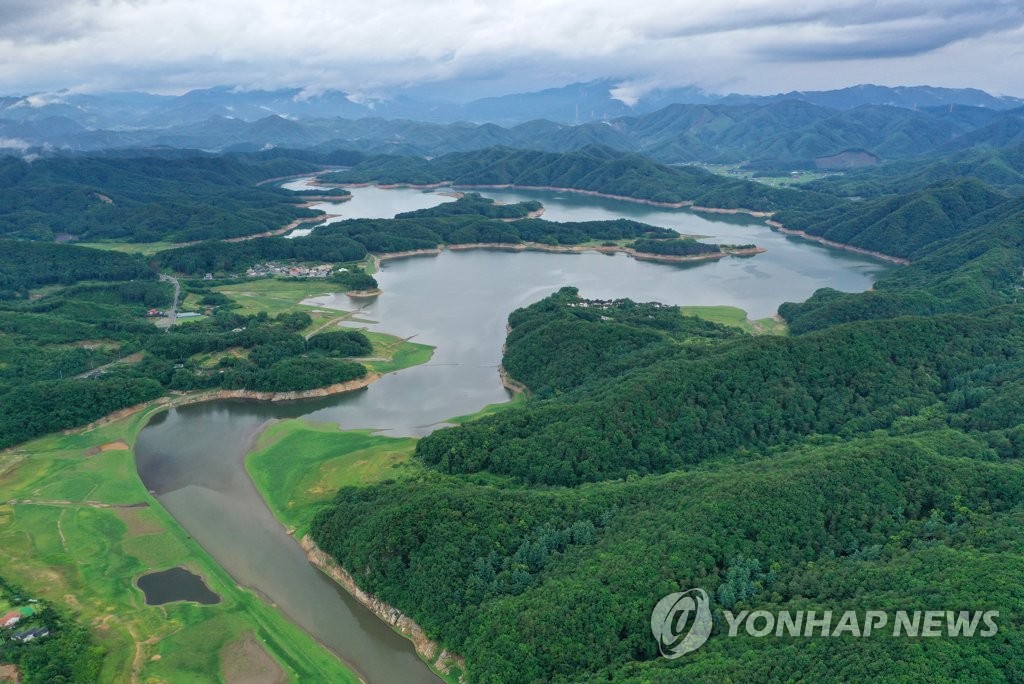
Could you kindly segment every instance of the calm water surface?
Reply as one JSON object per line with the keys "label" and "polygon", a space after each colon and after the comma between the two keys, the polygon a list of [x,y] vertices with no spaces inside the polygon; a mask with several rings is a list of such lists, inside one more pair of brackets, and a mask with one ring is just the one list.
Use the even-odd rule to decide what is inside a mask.
{"label": "calm water surface", "polygon": [[[708,217],[679,210],[664,210],[631,203],[544,192],[483,192],[506,203],[536,198],[546,205],[545,219],[568,221],[626,217],[727,243],[755,243],[769,250],[758,256],[676,265],[637,261],[624,255],[525,253],[479,250],[386,261],[377,277],[384,294],[371,300],[352,300],[342,294],[311,299],[316,306],[349,310],[362,307],[356,325],[395,334],[437,347],[430,363],[385,376],[367,389],[341,396],[282,404],[239,401],[219,401],[173,409],[154,418],[139,436],[135,450],[140,476],[168,510],[240,584],[257,590],[372,682],[437,682],[409,644],[308,563],[301,549],[272,516],[243,468],[244,456],[260,429],[271,419],[294,418],[337,423],[344,428],[375,428],[391,435],[424,435],[449,418],[509,399],[497,376],[508,313],[567,285],[579,286],[582,296],[693,305],[729,304],[747,310],[751,318],[771,316],[783,301],[801,301],[822,286],[853,292],[867,289],[890,265],[772,232],[762,223],[739,217]],[[318,207],[348,217],[385,217],[452,199],[442,195],[407,189],[358,188],[350,202]]]}
{"label": "calm water surface", "polygon": [[159,605],[179,601],[191,601],[206,605],[212,605],[221,602],[220,596],[208,588],[203,578],[181,567],[175,567],[167,570],[145,574],[138,579],[136,583],[145,596],[146,605]]}

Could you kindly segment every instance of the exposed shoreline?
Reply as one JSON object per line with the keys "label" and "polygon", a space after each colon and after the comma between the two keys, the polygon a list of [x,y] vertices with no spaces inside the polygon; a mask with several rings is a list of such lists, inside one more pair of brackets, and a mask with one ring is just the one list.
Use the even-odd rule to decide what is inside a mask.
{"label": "exposed shoreline", "polygon": [[812,235],[800,230],[789,229],[777,221],[769,220],[766,224],[781,233],[802,238],[811,241],[830,247],[868,256],[881,260],[900,265],[908,265],[912,262],[908,259],[894,256],[850,245],[829,240],[822,237]]}
{"label": "exposed shoreline", "polygon": [[[776,212],[736,208],[728,209],[695,205],[693,201],[663,202],[582,189],[552,186],[536,186],[509,184],[457,184],[448,181],[439,183],[425,184],[403,183],[396,184],[362,183],[322,183],[330,187],[356,188],[376,186],[382,189],[407,188],[428,190],[443,187],[471,189],[485,189],[564,192],[629,202],[662,208],[679,209],[687,209],[697,212],[730,215],[746,214],[752,217],[770,219]],[[766,224],[782,233],[810,240],[826,246],[856,253],[905,266],[911,262],[907,259],[828,240],[799,231],[786,228],[776,221],[768,220]]]}
{"label": "exposed shoreline", "polygon": [[87,432],[145,410],[160,408],[166,409],[225,399],[247,399],[261,401],[279,402],[331,396],[365,388],[380,378],[380,374],[368,371],[362,378],[312,389],[288,392],[267,392],[239,389],[235,390],[225,389],[191,392],[175,396],[167,395],[139,404],[121,409],[85,425],[59,431],[65,435]]}
{"label": "exposed shoreline", "polygon": [[445,244],[435,248],[371,255],[378,263],[385,260],[421,256],[436,256],[447,250],[456,252],[483,249],[519,252],[528,251],[537,251],[553,253],[574,253],[597,252],[606,254],[623,253],[639,260],[666,263],[677,263],[718,259],[731,256],[751,256],[765,252],[766,248],[758,247],[731,250],[727,248],[719,252],[690,255],[666,255],[639,251],[625,246],[581,245],[550,245],[535,242],[501,243],[482,242],[480,243]]}
{"label": "exposed shoreline", "polygon": [[307,556],[309,562],[333,580],[361,604],[383,621],[412,642],[417,653],[434,670],[448,676],[453,665],[465,672],[465,662],[464,658],[445,649],[437,642],[427,637],[422,627],[398,609],[384,602],[360,588],[350,573],[328,554],[318,547],[309,535],[305,535],[297,541]]}
{"label": "exposed shoreline", "polygon": [[[286,225],[280,228],[249,235],[226,239],[222,242],[234,243],[248,241],[254,239],[279,236],[287,233],[309,223],[315,224],[313,228],[326,221],[335,218],[339,218],[341,215],[324,214],[313,217],[305,217],[297,219]],[[187,245],[198,244],[194,242]],[[320,202],[314,202],[311,204],[316,204]]]}

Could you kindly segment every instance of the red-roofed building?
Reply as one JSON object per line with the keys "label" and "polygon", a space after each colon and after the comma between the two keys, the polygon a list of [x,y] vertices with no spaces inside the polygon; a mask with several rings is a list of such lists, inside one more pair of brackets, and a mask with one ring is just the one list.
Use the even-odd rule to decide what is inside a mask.
{"label": "red-roofed building", "polygon": [[11,611],[0,618],[0,627],[4,628],[16,625],[20,620],[22,616],[19,611]]}

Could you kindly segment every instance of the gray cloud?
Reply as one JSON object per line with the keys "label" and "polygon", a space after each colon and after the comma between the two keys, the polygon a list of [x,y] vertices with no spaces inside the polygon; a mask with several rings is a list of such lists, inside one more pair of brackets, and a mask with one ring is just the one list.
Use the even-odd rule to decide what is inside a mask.
{"label": "gray cloud", "polygon": [[927,4],[911,0],[809,0],[789,6],[776,0],[736,0],[726,5],[693,0],[665,0],[627,4],[617,0],[562,2],[555,0],[393,0],[379,6],[348,0],[49,0],[0,0],[0,92],[28,92],[69,87],[88,90],[135,88],[172,92],[224,83],[253,87],[292,85],[343,89],[362,94],[391,93],[426,83],[470,96],[556,85],[599,77],[622,78],[634,93],[653,87],[694,83],[711,89],[768,92],[797,88],[839,87],[858,82],[901,78],[913,83],[977,87],[1024,96],[1017,74],[1024,73],[1023,9],[1018,0],[935,0]]}

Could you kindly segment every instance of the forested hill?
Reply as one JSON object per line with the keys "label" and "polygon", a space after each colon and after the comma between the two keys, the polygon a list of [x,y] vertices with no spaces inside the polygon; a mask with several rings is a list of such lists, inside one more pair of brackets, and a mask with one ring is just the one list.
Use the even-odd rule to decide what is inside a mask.
{"label": "forested hill", "polygon": [[[751,337],[687,322],[673,306],[582,299],[570,288],[511,315],[504,366],[533,393],[524,404],[421,439],[415,452],[430,476],[342,490],[310,527],[316,542],[349,569],[360,586],[408,614],[450,650],[465,655],[470,682],[604,682],[651,683],[743,681],[1016,681],[1024,636],[1018,588],[1024,580],[1024,345],[1024,203],[969,179],[920,188],[913,193],[842,203],[842,211],[807,213],[806,229],[848,231],[844,238],[901,250],[914,259],[861,294],[820,290],[808,302],[782,305],[792,337]],[[743,630],[730,639],[721,610],[748,611],[1000,610],[998,638],[903,638],[753,638]],[[716,626],[701,650],[672,661],[661,658],[649,628],[652,607],[663,595],[700,586],[711,594]]]}
{"label": "forested hill", "polygon": [[887,196],[856,201],[843,201],[830,208],[811,211],[797,209],[780,211],[772,218],[789,229],[798,230],[836,242],[913,260],[934,249],[942,240],[954,236],[968,226],[975,216],[1006,202],[1007,198],[979,181],[971,179],[937,184],[913,193]]}
{"label": "forested hill", "polygon": [[[416,454],[435,473],[430,478],[342,490],[311,526],[316,541],[353,573],[359,585],[407,613],[447,647],[466,656],[470,682],[620,682],[841,680],[870,678],[878,672],[913,680],[996,681],[1011,678],[1016,651],[1024,644],[1013,596],[1024,575],[1024,539],[1017,524],[1024,511],[1024,418],[1021,308],[839,326],[791,339],[723,336],[713,326],[682,328],[674,307],[580,300],[573,290],[566,290],[512,316],[506,362],[512,374],[538,390],[527,404],[457,428],[437,431],[420,442]],[[924,653],[913,639],[832,639],[728,638],[719,612],[714,633],[698,654],[671,661],[660,658],[649,628],[651,607],[665,594],[697,586],[711,593],[716,610],[922,610],[937,606],[1003,610],[998,639],[933,639]]]}
{"label": "forested hill", "polygon": [[19,240],[0,239],[0,300],[26,295],[29,290],[46,285],[59,284],[69,285],[84,280],[112,281],[139,280],[153,280],[157,276],[140,257],[121,253],[86,249],[71,245],[36,243]]}
{"label": "forested hill", "polygon": [[156,255],[155,263],[179,273],[234,272],[263,261],[281,259],[336,262],[362,259],[369,252],[381,254],[423,249],[432,250],[440,246],[483,243],[513,246],[532,243],[554,246],[574,246],[593,241],[614,241],[644,239],[647,246],[656,241],[671,247],[689,247],[691,255],[699,250],[719,252],[717,246],[691,241],[679,246],[676,231],[625,219],[573,222],[555,222],[528,217],[543,206],[537,201],[500,205],[475,193],[471,193],[453,202],[444,203],[436,207],[400,214],[393,219],[350,219],[321,226],[313,234],[296,238],[270,237],[230,243],[210,241],[163,251]]}
{"label": "forested hill", "polygon": [[[58,430],[78,427],[124,408],[159,397],[167,392],[218,388],[270,392],[289,392],[319,388],[364,377],[368,369],[347,357],[367,356],[373,347],[361,331],[343,330],[304,335],[314,322],[305,312],[269,316],[264,312],[240,316],[229,298],[210,289],[211,281],[181,282],[184,296],[194,295],[208,316],[164,331],[153,324],[148,310],[171,308],[174,289],[170,283],[159,282],[144,257],[71,245],[0,239],[0,449]],[[373,288],[377,283],[352,263],[349,271],[331,278],[336,290]]]}
{"label": "forested hill", "polygon": [[363,183],[367,182],[421,184],[450,182],[456,185],[504,185],[569,188],[656,202],[673,203],[691,202],[703,206],[761,211],[773,211],[783,208],[812,208],[828,206],[834,202],[833,198],[813,193],[771,188],[763,184],[716,175],[696,167],[669,167],[638,155],[620,152],[602,146],[588,146],[572,152],[555,153],[497,147],[473,152],[449,154],[429,161],[421,158],[384,156],[370,158],[348,170],[324,176],[324,180],[342,183]]}
{"label": "forested hill", "polygon": [[805,332],[844,322],[912,315],[930,315],[942,312],[974,312],[991,307],[1020,302],[1022,281],[1021,274],[1024,270],[1024,198],[1001,202],[991,209],[966,220],[956,234],[931,246],[928,253],[905,268],[895,271],[877,282],[873,290],[862,293],[843,293],[827,288],[818,291],[804,303],[784,303],[779,310],[794,332]]}
{"label": "forested hill", "polygon": [[807,184],[806,188],[825,193],[854,197],[874,196],[888,194],[917,192],[942,181],[954,181],[968,178],[980,181],[1013,195],[1024,195],[1024,143],[1008,147],[980,147],[937,156],[888,163],[873,167],[849,170],[842,174],[832,175]]}
{"label": "forested hill", "polygon": [[167,241],[176,242],[246,235],[279,228],[300,217],[312,217],[319,213],[299,207],[302,199],[278,188],[255,186],[261,180],[318,169],[316,164],[292,159],[249,159],[184,155],[137,156],[55,157],[29,163],[13,157],[0,158],[0,235],[52,241],[55,235],[68,235],[81,240],[117,239],[138,242]]}

